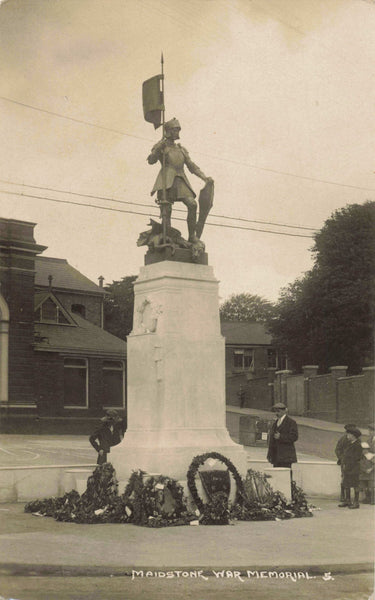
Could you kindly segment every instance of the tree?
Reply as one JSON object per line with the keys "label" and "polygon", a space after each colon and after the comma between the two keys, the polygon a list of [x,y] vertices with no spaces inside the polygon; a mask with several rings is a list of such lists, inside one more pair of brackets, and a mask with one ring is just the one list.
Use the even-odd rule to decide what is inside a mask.
{"label": "tree", "polygon": [[304,364],[318,364],[326,372],[331,365],[347,365],[351,374],[359,373],[362,366],[373,364],[374,353],[375,287],[375,202],[367,202],[362,205],[354,204],[338,210],[326,221],[323,227],[315,236],[315,242],[312,250],[314,257],[314,267],[302,278],[297,280],[282,291],[276,307],[275,317],[268,324],[276,344],[287,353],[294,367],[298,369]]}
{"label": "tree", "polygon": [[245,322],[254,321],[264,323],[272,317],[274,308],[272,303],[259,296],[248,293],[242,293],[238,294],[234,294],[220,306],[220,317],[222,321],[240,321]]}
{"label": "tree", "polygon": [[125,340],[132,329],[133,324],[134,294],[133,284],[137,277],[135,276],[125,276],[119,281],[114,281],[110,284],[106,285],[105,289],[108,293],[104,300],[104,315],[105,329],[114,335]]}

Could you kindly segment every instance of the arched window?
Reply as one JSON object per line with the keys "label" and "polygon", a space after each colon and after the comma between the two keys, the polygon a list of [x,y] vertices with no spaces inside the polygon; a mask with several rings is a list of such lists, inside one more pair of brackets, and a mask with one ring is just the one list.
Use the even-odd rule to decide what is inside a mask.
{"label": "arched window", "polygon": [[86,309],[84,305],[80,304],[72,304],[71,307],[71,311],[74,313],[78,314],[84,318],[85,318],[86,313]]}

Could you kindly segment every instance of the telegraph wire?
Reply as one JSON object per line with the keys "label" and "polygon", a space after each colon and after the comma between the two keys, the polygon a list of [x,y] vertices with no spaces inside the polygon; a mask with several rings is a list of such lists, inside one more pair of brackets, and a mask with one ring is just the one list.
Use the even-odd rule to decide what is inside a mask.
{"label": "telegraph wire", "polygon": [[375,191],[375,188],[369,188],[327,180],[325,180],[308,176],[299,175],[270,168],[265,167],[261,167],[253,164],[235,160],[200,152],[195,153],[211,158],[231,163],[249,167],[255,169],[296,178],[310,181],[332,185],[349,188],[365,191]]}
{"label": "telegraph wire", "polygon": [[0,95],[0,99],[24,107],[29,108],[33,110],[51,115],[60,118],[97,128],[117,134],[126,136],[131,137],[145,141],[151,141],[150,139],[135,135],[124,132],[116,129],[110,128],[87,121],[68,116],[62,114],[37,107],[11,99]]}
{"label": "telegraph wire", "polygon": [[[235,160],[197,151],[196,153],[216,160],[239,165],[263,171],[304,180],[331,185],[364,191],[375,191],[375,188],[370,188],[348,184],[306,176],[296,174],[275,169],[264,167],[249,163]],[[116,134],[154,143],[154,140],[148,138],[135,135],[116,129],[110,128],[86,121],[64,115],[27,104],[0,95],[0,99],[27,108],[78,123],[101,129]]]}
{"label": "telegraph wire", "polygon": [[[108,201],[121,204],[127,204],[141,207],[150,208],[150,204],[137,203],[132,201],[128,201],[116,199],[104,196],[100,196],[91,194],[75,192],[71,191],[48,187],[22,183],[0,179],[0,182],[11,185],[16,185],[36,189],[40,189],[60,193],[100,200]],[[281,227],[306,230],[317,232],[317,229],[312,227],[278,223],[270,222],[262,220],[255,220],[242,217],[237,217],[222,215],[211,213],[210,216],[212,217],[245,222],[271,225]],[[186,212],[182,209],[173,207],[175,212]]]}
{"label": "telegraph wire", "polygon": [[[0,190],[1,194],[17,196],[43,200],[58,203],[67,204],[115,212],[132,214],[150,217],[159,216],[148,213],[144,213],[132,210],[118,209],[117,208],[101,206],[92,204],[88,204],[65,200],[50,198],[45,196],[33,195],[20,192],[13,192],[5,190]],[[227,224],[206,222],[206,225],[211,226],[252,231],[256,231],[260,232],[293,237],[297,237],[313,239],[313,236],[307,235],[275,231],[260,229],[256,228],[232,225]],[[186,219],[178,217],[174,217],[175,220],[181,221],[185,221]]]}

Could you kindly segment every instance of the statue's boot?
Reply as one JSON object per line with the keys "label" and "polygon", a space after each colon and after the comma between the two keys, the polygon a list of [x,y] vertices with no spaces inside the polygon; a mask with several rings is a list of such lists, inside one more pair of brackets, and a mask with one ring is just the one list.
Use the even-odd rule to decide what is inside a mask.
{"label": "statue's boot", "polygon": [[198,241],[198,238],[195,231],[196,229],[196,221],[197,223],[196,214],[196,207],[194,208],[189,208],[188,213],[187,222],[189,238],[188,239],[189,242],[193,243]]}

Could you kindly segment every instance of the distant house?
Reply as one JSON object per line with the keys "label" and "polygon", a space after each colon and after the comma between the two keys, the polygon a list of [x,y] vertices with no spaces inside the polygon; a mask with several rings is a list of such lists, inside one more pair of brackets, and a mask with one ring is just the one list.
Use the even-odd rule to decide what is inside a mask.
{"label": "distant house", "polygon": [[92,430],[93,422],[103,415],[103,408],[114,407],[122,414],[126,415],[126,343],[103,329],[103,307],[105,292],[102,286],[94,283],[73,267],[66,260],[39,256],[46,248],[35,243],[33,232],[35,224],[11,219],[0,219],[0,397],[0,431],[57,431],[84,433]]}
{"label": "distant house", "polygon": [[271,336],[263,324],[255,322],[235,322],[221,322],[221,331],[225,339],[226,403],[232,405],[240,405],[257,408],[268,408],[272,405],[273,397],[273,381],[275,372],[285,368],[285,357],[282,357],[273,344]]}

